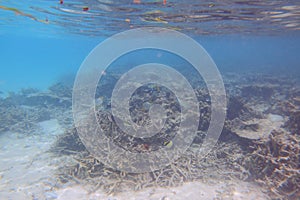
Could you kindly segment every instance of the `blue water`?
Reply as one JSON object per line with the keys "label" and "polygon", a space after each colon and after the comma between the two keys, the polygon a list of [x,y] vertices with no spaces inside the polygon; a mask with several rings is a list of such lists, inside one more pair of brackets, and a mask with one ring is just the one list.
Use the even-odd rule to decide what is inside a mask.
{"label": "blue water", "polygon": [[96,39],[92,40],[88,38],[87,39],[72,37],[74,38],[43,38],[36,35],[28,36],[21,36],[5,35],[1,37],[1,61],[2,59],[1,68],[1,90],[18,90],[23,87],[32,87],[40,89],[45,89],[56,80],[62,76],[69,73],[76,73],[77,70],[84,58],[97,43]]}
{"label": "blue water", "polygon": [[[294,74],[300,72],[300,43],[299,18],[299,1],[278,1],[278,5],[272,4],[268,1],[262,7],[258,2],[249,4],[232,4],[232,8],[220,2],[210,2],[207,8],[205,2],[195,6],[201,6],[203,11],[197,13],[197,9],[190,8],[191,1],[181,2],[169,1],[166,8],[159,2],[155,4],[151,1],[145,1],[145,4],[134,4],[130,1],[115,2],[107,1],[99,1],[97,5],[87,1],[83,2],[79,1],[70,2],[66,1],[62,5],[57,1],[47,1],[41,2],[31,1],[26,3],[19,2],[3,1],[0,5],[11,8],[15,8],[40,20],[49,20],[48,24],[34,20],[30,17],[21,15],[10,10],[0,9],[1,16],[0,43],[0,58],[1,62],[0,75],[0,90],[4,93],[11,91],[17,91],[25,87],[32,87],[40,89],[45,89],[54,82],[69,74],[75,74],[84,59],[93,48],[106,38],[120,31],[130,29],[123,20],[127,18],[132,20],[140,16],[144,16],[147,11],[159,10],[172,13],[177,11],[178,7],[185,5],[190,13],[211,14],[210,20],[197,22],[178,22],[178,26],[183,26],[181,31],[199,42],[208,52],[216,63],[221,72],[232,71],[244,71],[286,73],[290,72]],[[259,12],[263,13],[264,10],[277,11],[283,13],[293,13],[292,17],[284,17],[278,22],[265,22],[247,20],[243,21],[244,12],[248,10],[254,12],[247,17],[266,19]],[[229,18],[236,13],[230,13],[228,17],[223,19],[213,13],[219,10],[228,10],[237,9],[239,5],[242,12],[237,14],[236,18],[240,17],[242,19]],[[133,27],[156,26],[167,28],[172,25],[161,23],[148,23],[141,20]],[[79,5],[90,5],[90,10],[86,13],[75,14],[70,11],[66,12],[62,9],[77,10]],[[193,32],[183,28],[192,26],[208,31],[204,34]],[[294,30],[283,26],[278,27],[281,23],[284,25],[288,23],[294,23]],[[135,8],[135,11],[121,11],[122,6],[126,8]],[[119,18],[120,27],[112,23]],[[237,23],[234,29],[230,29],[231,23]],[[292,10],[284,6],[294,6]],[[218,25],[212,26],[211,21]],[[216,11],[206,10],[216,8]],[[98,8],[101,15],[95,11]],[[172,26],[177,22],[173,20]],[[73,24],[76,19],[77,25]],[[171,21],[173,19],[165,17]]]}
{"label": "blue water", "polygon": [[[84,59],[93,48],[101,42],[105,38],[97,37],[86,37],[73,35],[69,36],[68,35],[48,38],[35,34],[25,36],[12,33],[5,33],[0,38],[0,57],[1,61],[0,76],[0,91],[4,92],[13,91],[17,91],[25,87],[31,87],[41,89],[45,89],[63,76],[76,73]],[[300,69],[300,59],[299,55],[300,49],[300,37],[296,34],[289,35],[269,36],[244,36],[240,35],[220,36],[199,36],[195,38],[207,51],[215,61],[218,67],[221,72],[231,72],[240,71],[245,72],[250,71],[254,72],[287,73],[299,73]],[[144,60],[140,56],[138,59]]]}

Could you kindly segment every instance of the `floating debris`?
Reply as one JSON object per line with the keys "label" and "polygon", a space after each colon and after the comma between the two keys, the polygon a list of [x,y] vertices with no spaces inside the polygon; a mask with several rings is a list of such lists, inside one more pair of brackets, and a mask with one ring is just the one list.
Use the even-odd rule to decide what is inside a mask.
{"label": "floating debris", "polygon": [[159,17],[140,17],[141,20],[146,22],[153,23],[159,23],[168,24],[168,21],[165,20]]}
{"label": "floating debris", "polygon": [[23,16],[28,17],[33,20],[44,23],[46,23],[47,25],[48,21],[49,20],[42,20],[37,18],[30,14],[26,13],[25,13],[21,11],[16,8],[14,8],[3,6],[0,5],[0,9],[6,10],[8,11],[12,11],[17,15],[19,15]]}
{"label": "floating debris", "polygon": [[89,9],[89,7],[85,6],[81,9],[84,11],[88,11]]}

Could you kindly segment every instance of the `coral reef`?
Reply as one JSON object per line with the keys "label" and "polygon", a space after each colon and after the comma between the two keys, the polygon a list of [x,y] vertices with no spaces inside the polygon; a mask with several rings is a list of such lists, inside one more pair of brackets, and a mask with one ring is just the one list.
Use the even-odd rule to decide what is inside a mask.
{"label": "coral reef", "polygon": [[[81,142],[75,128],[71,129],[59,138],[52,151],[59,155],[64,154],[71,155],[74,163],[58,170],[58,177],[61,183],[72,182],[85,185],[90,192],[100,189],[109,193],[116,193],[128,190],[140,190],[147,187],[156,186],[176,186],[186,182],[197,180],[204,182],[214,179],[239,179],[259,182],[272,199],[297,199],[300,195],[298,191],[300,187],[299,128],[299,116],[300,92],[290,89],[293,83],[271,77],[245,76],[231,76],[239,79],[227,82],[227,88],[230,92],[228,103],[227,118],[219,142],[211,152],[204,158],[200,157],[197,151],[202,143],[208,127],[210,118],[210,99],[206,88],[193,88],[199,101],[200,114],[202,113],[197,136],[190,147],[181,157],[165,168],[151,172],[136,174],[113,170],[102,163],[90,154]],[[151,86],[138,89],[131,99],[130,109],[134,123],[145,124],[149,120],[147,103],[150,99],[159,103],[165,104],[165,108],[170,109],[166,103],[170,102],[176,108],[177,102],[165,89]],[[98,123],[107,131],[106,136],[116,139],[120,146],[125,146],[130,152],[139,150],[133,144],[141,141],[128,142],[128,137],[121,137],[122,133],[116,126],[112,116],[107,111],[98,111]],[[110,102],[108,98],[101,97],[101,103],[99,107],[105,110],[110,108]],[[152,150],[160,147],[165,137],[163,133],[161,139],[150,141],[156,145]],[[110,81],[116,81],[110,76],[105,82],[111,89]],[[98,87],[99,95],[108,86]],[[161,101],[162,96],[169,96],[168,102]],[[242,83],[237,90],[236,83]],[[173,114],[180,110],[174,109]],[[163,92],[158,95],[157,91]],[[109,97],[110,92],[106,91]],[[174,114],[173,118],[178,117]],[[145,94],[149,96],[145,98]]]}
{"label": "coral reef", "polygon": [[249,85],[241,88],[241,92],[243,97],[249,98],[253,98],[265,100],[269,100],[272,96],[274,93],[274,88],[273,90],[272,86],[260,85]]}
{"label": "coral reef", "polygon": [[[54,118],[60,119],[63,124],[68,124],[72,123],[71,115],[66,113],[70,113],[71,102],[71,98],[67,96],[63,96],[63,94],[69,95],[71,93],[71,89],[68,89],[68,92],[62,93],[58,87],[52,87],[51,92],[41,92],[36,89],[30,88],[23,89],[18,92],[10,92],[6,98],[0,98],[0,132],[8,131],[10,130],[25,133],[23,132],[29,133],[36,128],[36,123]],[[62,95],[58,96],[54,93],[60,94]]]}
{"label": "coral reef", "polygon": [[300,93],[299,96],[294,96],[289,99],[289,100],[282,102],[280,106],[280,110],[288,116],[290,116],[285,124],[285,127],[293,134],[295,134],[300,135]]}
{"label": "coral reef", "polygon": [[260,183],[265,186],[267,186],[273,195],[274,198],[279,198],[298,199],[300,194],[299,190],[300,186],[300,139],[299,135],[293,135],[284,131],[273,131],[268,138],[263,139],[255,141],[253,147],[253,152],[247,155],[245,159],[245,163],[247,163],[247,168],[251,173],[254,178]]}
{"label": "coral reef", "polygon": [[[273,199],[296,199],[300,196],[299,192],[300,162],[299,157],[300,91],[298,87],[294,87],[292,81],[261,76],[244,76],[234,74],[225,84],[229,92],[228,101],[227,119],[218,143],[206,157],[202,158],[198,153],[200,147],[206,134],[210,119],[210,97],[206,88],[202,87],[195,87],[194,91],[199,102],[200,120],[197,135],[189,149],[178,159],[162,169],[151,172],[137,174],[118,171],[108,167],[88,152],[80,139],[76,129],[72,127],[71,108],[71,88],[63,83],[58,83],[51,86],[47,92],[41,92],[35,89],[28,88],[16,93],[11,93],[5,98],[0,98],[0,132],[9,131],[29,132],[36,128],[37,122],[55,118],[68,129],[63,135],[59,136],[51,151],[56,156],[65,156],[72,161],[62,166],[57,172],[57,179],[63,184],[68,182],[83,184],[91,193],[99,188],[108,193],[116,193],[128,190],[140,190],[147,187],[156,186],[176,186],[186,182],[197,180],[204,182],[214,179],[239,179],[251,181],[255,180],[267,189]],[[120,75],[107,73],[109,74],[103,78],[104,84],[97,88],[96,97],[96,107],[98,111],[98,123],[106,132],[106,136],[125,149],[134,152],[153,151],[165,147],[165,145],[176,133],[179,120],[180,109],[178,100],[167,88],[154,86],[150,84],[135,91],[130,100],[129,108],[132,119],[136,124],[143,125],[149,123],[149,104],[154,103],[162,105],[167,112],[166,128],[161,130],[159,136],[148,139],[135,139],[123,133],[116,125],[114,119],[110,113],[110,97],[114,84],[118,79]],[[171,134],[167,133],[168,129],[172,130]],[[114,156],[114,152],[110,152],[112,157]]]}
{"label": "coral reef", "polygon": [[235,141],[227,142],[219,142],[217,146],[203,159],[197,151],[200,146],[195,144],[190,147],[179,159],[162,169],[151,172],[141,173],[126,173],[112,169],[106,166],[86,151],[81,143],[74,128],[73,131],[66,132],[65,136],[61,137],[56,145],[52,148],[56,153],[73,154],[74,164],[61,169],[58,174],[59,181],[63,183],[70,182],[79,183],[85,185],[90,192],[96,191],[97,189],[101,189],[109,194],[114,193],[131,190],[140,190],[147,187],[156,186],[164,187],[165,186],[176,186],[180,185],[184,182],[199,180],[206,182],[214,178],[233,179],[238,178],[244,180],[248,178],[250,174],[242,165],[243,158],[245,155],[246,151],[242,150],[241,145]]}
{"label": "coral reef", "polygon": [[60,135],[56,142],[51,149],[51,151],[57,154],[63,154],[67,155],[72,154],[78,154],[79,152],[86,151],[86,149],[84,145],[82,143],[78,135],[76,128],[75,129],[74,127],[69,129],[62,135]]}
{"label": "coral reef", "polygon": [[64,97],[71,98],[72,96],[72,92],[71,87],[60,82],[54,84],[48,88],[49,90],[52,94],[57,96],[58,97]]}
{"label": "coral reef", "polygon": [[0,123],[0,132],[9,131],[9,130],[23,132],[29,132],[33,130],[36,126],[35,123],[41,121],[47,120],[50,119],[50,112],[45,108],[39,108],[24,106],[12,103],[11,101],[5,99],[1,99],[3,100],[0,100],[0,116],[1,114]]}
{"label": "coral reef", "polygon": [[293,110],[295,111],[291,111],[289,119],[286,123],[285,126],[289,128],[288,129],[294,134],[296,134],[300,135],[300,110]]}
{"label": "coral reef", "polygon": [[[198,152],[209,123],[210,113],[209,98],[206,90],[201,88],[194,89],[199,101],[200,112],[202,114],[198,130],[198,135],[189,149],[176,161],[162,169],[151,172],[137,174],[118,171],[112,169],[102,163],[85,150],[78,136],[76,129],[73,129],[67,132],[61,137],[53,148],[53,152],[60,154],[72,154],[74,160],[74,164],[63,169],[58,173],[59,181],[64,182],[73,181],[77,183],[88,185],[90,190],[94,191],[100,188],[109,193],[114,193],[129,189],[134,190],[139,190],[146,187],[157,186],[176,186],[185,182],[197,180],[208,181],[212,178],[221,177],[225,179],[230,179],[237,178],[245,180],[250,174],[242,165],[243,158],[247,151],[243,146],[247,146],[244,139],[240,139],[235,135],[233,140],[234,133],[230,131],[226,132],[227,137],[226,142],[220,141],[210,154],[203,159]],[[168,128],[163,128],[159,136],[136,140],[132,137],[125,134],[116,125],[113,118],[110,113],[104,110],[99,110],[97,114],[99,126],[104,130],[106,136],[123,148],[129,151],[137,152],[146,151],[153,151],[164,147],[164,143],[169,140],[174,135],[165,133],[170,129],[175,133],[178,119],[179,108],[176,99],[167,89],[149,85],[140,88],[131,96],[130,109],[131,113],[136,113],[131,117],[135,123],[144,124],[149,120],[147,102],[149,101],[162,104],[166,110],[171,121],[166,121],[165,126]],[[116,157],[113,152],[109,152],[111,157]],[[146,147],[140,144],[148,144],[146,149],[140,147]],[[99,108],[107,108],[107,105],[103,105]]]}

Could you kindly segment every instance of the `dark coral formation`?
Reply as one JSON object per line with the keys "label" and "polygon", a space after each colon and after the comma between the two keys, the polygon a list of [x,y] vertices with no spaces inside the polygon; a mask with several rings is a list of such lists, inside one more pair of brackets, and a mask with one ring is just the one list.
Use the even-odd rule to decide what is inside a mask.
{"label": "dark coral formation", "polygon": [[22,105],[16,104],[8,99],[0,99],[0,116],[1,114],[0,123],[0,132],[8,131],[11,130],[13,131],[28,132],[34,129],[36,125],[34,124],[37,122],[46,120],[50,119],[50,113],[46,108],[42,108],[30,107]]}
{"label": "dark coral formation", "polygon": [[[69,95],[71,93],[71,89],[69,88],[68,92],[62,92],[56,84],[51,88],[51,92],[42,92],[36,89],[31,88],[23,89],[19,92],[10,92],[6,98],[0,98],[0,132],[12,130],[12,131],[29,132],[36,128],[36,123],[47,120],[51,118],[56,118],[60,119],[60,121],[68,123],[73,121],[69,118],[72,116],[66,117],[65,113],[70,112],[71,103],[71,99]],[[57,96],[58,93],[61,96]],[[58,88],[58,92],[56,89]]]}
{"label": "dark coral formation", "polygon": [[73,127],[66,131],[65,132],[63,135],[60,135],[56,142],[51,149],[52,152],[59,154],[69,155],[72,154],[77,154],[81,152],[86,151],[86,149],[82,142],[81,141],[77,132],[76,128]]}
{"label": "dark coral formation", "polygon": [[263,85],[249,85],[241,88],[241,92],[243,97],[249,98],[253,98],[265,100],[269,100],[272,96],[274,93],[274,91],[272,87]]}
{"label": "dark coral formation", "polygon": [[71,98],[72,96],[72,92],[71,88],[73,87],[64,84],[60,82],[58,83],[56,83],[49,87],[49,91],[54,95],[58,96],[59,97],[64,97]]}
{"label": "dark coral formation", "polygon": [[295,134],[300,135],[300,94],[299,96],[292,97],[289,99],[291,100],[285,101],[281,104],[281,108],[282,112],[289,116],[288,120],[285,124],[285,127],[293,134]]}
{"label": "dark coral formation", "polygon": [[232,120],[236,118],[241,116],[243,113],[248,111],[248,109],[245,105],[245,104],[241,98],[234,97],[230,97],[229,100],[227,107],[227,118],[230,120]]}

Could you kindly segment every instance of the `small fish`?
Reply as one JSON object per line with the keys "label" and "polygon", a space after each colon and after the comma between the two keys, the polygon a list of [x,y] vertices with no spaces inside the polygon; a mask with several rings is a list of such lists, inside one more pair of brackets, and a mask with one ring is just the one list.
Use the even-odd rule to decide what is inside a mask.
{"label": "small fish", "polygon": [[210,6],[209,7],[211,8],[215,6],[216,5],[212,3],[208,5]]}
{"label": "small fish", "polygon": [[126,127],[127,126],[131,127],[132,126],[130,122],[126,121],[123,121],[123,123]]}
{"label": "small fish", "polygon": [[150,147],[149,144],[143,144],[144,151],[145,150],[149,150]]}
{"label": "small fish", "polygon": [[166,141],[165,143],[164,141],[164,146],[168,147],[166,148],[171,148],[173,146],[173,142],[171,141]]}

